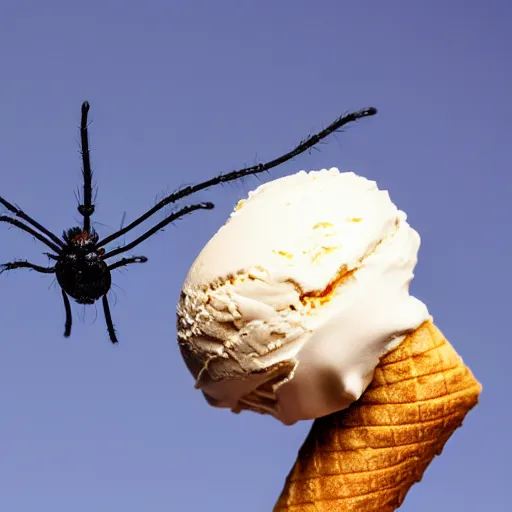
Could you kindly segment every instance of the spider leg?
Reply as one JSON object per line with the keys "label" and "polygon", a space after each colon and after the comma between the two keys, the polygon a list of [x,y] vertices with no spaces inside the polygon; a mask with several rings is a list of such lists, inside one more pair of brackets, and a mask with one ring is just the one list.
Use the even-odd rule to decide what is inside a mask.
{"label": "spider leg", "polygon": [[148,258],[144,256],[136,256],[138,257],[123,258],[108,267],[108,270],[111,271],[117,268],[131,264],[136,263],[144,263],[148,261]]}
{"label": "spider leg", "polygon": [[30,234],[37,239],[46,245],[59,255],[62,249],[56,245],[39,233],[30,227],[24,224],[20,221],[11,217],[2,215],[0,218],[0,222],[5,222],[14,226]]}
{"label": "spider leg", "polygon": [[72,321],[72,316],[70,302],[68,297],[64,290],[62,290],[62,294],[65,310],[66,315],[64,336],[69,337],[71,333]]}
{"label": "spider leg", "polygon": [[84,183],[83,190],[83,204],[78,205],[78,211],[83,217],[83,230],[86,232],[90,232],[91,225],[90,218],[94,212],[94,206],[92,203],[92,171],[90,161],[90,157],[87,122],[90,105],[86,100],[82,105],[81,110],[81,123],[80,128],[82,161],[83,165],[82,170]]}
{"label": "spider leg", "polygon": [[1,197],[0,198],[0,203],[6,208],[13,213],[18,217],[24,220],[40,231],[60,247],[63,247],[64,245],[63,241],[54,234],[21,210]]}
{"label": "spider leg", "polygon": [[43,267],[29,262],[25,260],[17,261],[1,264],[0,265],[0,275],[4,272],[20,268],[27,268],[36,271],[40,273],[50,274],[55,272],[55,267]]}
{"label": "spider leg", "polygon": [[260,163],[250,167],[239,170],[235,170],[228,173],[219,175],[211,179],[196,185],[185,187],[166,197],[159,202],[152,208],[125,227],[110,235],[101,241],[97,247],[103,246],[123,235],[146,220],[168,204],[175,202],[185,197],[212,186],[241,178],[250,175],[258,174],[280,165],[306,151],[314,146],[331,134],[338,131],[343,126],[362,118],[375,115],[378,111],[374,108],[366,108],[361,110],[343,115],[339,117],[332,123],[318,133],[307,138],[292,150],[287,153],[272,160],[266,163]]}
{"label": "spider leg", "polygon": [[[155,233],[164,228],[165,226],[181,217],[200,209],[205,209],[209,210],[214,208],[213,203],[207,202],[183,207],[183,208],[166,218],[155,226],[132,242],[122,247],[117,248],[104,254],[103,259],[111,257],[132,249],[133,248],[144,241]],[[98,244],[103,246],[103,243]]]}
{"label": "spider leg", "polygon": [[0,216],[0,222],[5,222],[10,224],[30,234],[37,239],[46,245],[59,255],[61,251],[61,248],[30,227],[17,220],[12,218],[8,216]]}
{"label": "spider leg", "polygon": [[105,318],[110,339],[113,344],[117,343],[118,341],[112,319],[108,302],[107,296],[105,294],[102,298],[102,300]]}

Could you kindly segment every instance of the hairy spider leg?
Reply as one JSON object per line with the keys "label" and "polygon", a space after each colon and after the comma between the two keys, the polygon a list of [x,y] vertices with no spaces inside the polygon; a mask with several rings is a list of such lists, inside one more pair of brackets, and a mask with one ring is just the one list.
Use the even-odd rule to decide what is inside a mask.
{"label": "hairy spider leg", "polygon": [[375,115],[378,111],[373,107],[342,115],[327,127],[316,134],[309,137],[302,141],[296,148],[285,154],[266,163],[260,163],[251,167],[226,173],[196,185],[185,187],[168,196],[163,199],[148,211],[126,226],[105,238],[98,243],[98,247],[102,247],[128,232],[146,220],[168,204],[172,203],[197,192],[215,185],[239,179],[246,176],[257,174],[278,166],[308,150],[333,133],[339,131],[342,126],[362,118]]}
{"label": "hairy spider leg", "polygon": [[112,343],[117,343],[118,341],[113,323],[108,302],[107,296],[105,294],[102,298],[103,307],[109,336]]}
{"label": "hairy spider leg", "polygon": [[0,264],[0,274],[6,271],[22,268],[27,268],[35,271],[41,273],[50,274],[55,272],[55,267],[43,267],[29,262],[25,260],[18,261],[10,262],[4,264]]}
{"label": "hairy spider leg", "polygon": [[135,256],[137,257],[123,258],[120,260],[109,266],[108,265],[108,270],[111,271],[120,267],[135,263],[144,263],[148,261],[148,258],[144,256]]}
{"label": "hairy spider leg", "polygon": [[94,212],[94,206],[92,203],[92,171],[90,161],[90,157],[87,122],[88,122],[89,103],[86,101],[82,104],[81,111],[81,123],[80,127],[82,160],[83,164],[82,171],[84,183],[83,188],[83,204],[78,205],[78,211],[83,217],[83,228],[84,232],[90,233],[91,223],[90,218]]}
{"label": "hairy spider leg", "polygon": [[132,242],[122,247],[117,248],[104,254],[103,260],[122,253],[131,249],[144,241],[155,233],[162,229],[170,223],[196,210],[203,209],[209,210],[214,208],[213,203],[207,202],[186,206],[169,216],[152,228]]}
{"label": "hairy spider leg", "polygon": [[54,234],[32,218],[20,209],[1,197],[0,198],[0,203],[10,211],[20,218],[24,220],[44,234],[52,241],[60,247],[63,247],[64,245],[63,241]]}
{"label": "hairy spider leg", "polygon": [[5,222],[10,224],[30,234],[37,239],[46,245],[59,255],[61,251],[61,248],[55,244],[50,241],[42,235],[33,229],[19,221],[8,216],[0,216],[0,222]]}
{"label": "hairy spider leg", "polygon": [[72,323],[72,316],[71,307],[69,299],[67,295],[63,289],[61,289],[64,304],[66,317],[65,318],[65,326],[64,337],[69,337],[71,333]]}

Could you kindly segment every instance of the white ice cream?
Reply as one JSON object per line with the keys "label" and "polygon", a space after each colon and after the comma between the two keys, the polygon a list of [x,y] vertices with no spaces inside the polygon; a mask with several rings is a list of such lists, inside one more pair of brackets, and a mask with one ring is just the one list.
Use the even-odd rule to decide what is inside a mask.
{"label": "white ice cream", "polygon": [[209,403],[214,406],[231,408],[235,413],[245,408],[271,414],[286,424],[322,416],[343,409],[359,398],[371,380],[380,356],[400,342],[405,333],[416,328],[429,317],[426,305],[408,294],[420,243],[419,235],[406,223],[406,214],[395,207],[386,191],[380,191],[375,183],[352,173],[342,173],[334,169],[299,173],[264,184],[239,203],[227,222],[208,243],[192,266],[185,280],[178,306],[178,342],[185,361]]}

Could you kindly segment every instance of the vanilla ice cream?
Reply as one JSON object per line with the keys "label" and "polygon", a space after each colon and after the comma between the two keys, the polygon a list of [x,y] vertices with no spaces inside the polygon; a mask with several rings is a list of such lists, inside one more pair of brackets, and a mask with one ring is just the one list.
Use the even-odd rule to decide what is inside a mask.
{"label": "vanilla ice cream", "polygon": [[208,402],[213,406],[230,408],[234,413],[246,409],[271,414],[287,425],[299,420],[317,418],[345,408],[360,397],[371,380],[380,357],[403,340],[404,335],[420,326],[429,316],[426,306],[408,293],[420,243],[419,235],[408,225],[405,214],[392,203],[387,192],[379,190],[376,183],[350,172],[343,173],[334,168],[328,170],[301,172],[264,184],[249,194],[248,199],[240,201],[226,223],[208,243],[194,262],[184,282],[177,309],[178,342],[185,361]]}

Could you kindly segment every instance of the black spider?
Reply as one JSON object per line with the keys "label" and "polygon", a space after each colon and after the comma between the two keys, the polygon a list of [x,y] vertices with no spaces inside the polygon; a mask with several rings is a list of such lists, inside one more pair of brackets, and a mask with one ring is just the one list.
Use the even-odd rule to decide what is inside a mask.
{"label": "black spider", "polygon": [[79,304],[92,304],[101,298],[109,336],[112,343],[118,343],[107,298],[107,293],[111,286],[111,271],[130,264],[147,262],[146,256],[132,256],[107,264],[106,260],[132,249],[170,223],[194,211],[202,209],[209,210],[215,206],[209,202],[199,203],[183,207],[160,222],[132,242],[120,247],[106,251],[105,246],[127,233],[167,205],[208,187],[266,171],[283,163],[313,147],[323,139],[345,125],[358,119],[376,114],[376,108],[368,108],[341,116],[320,132],[304,140],[293,150],[267,163],[223,174],[196,185],[184,187],[166,197],[145,213],[128,225],[101,240],[91,225],[91,217],[95,211],[92,196],[92,172],[90,163],[87,120],[90,106],[88,102],[83,102],[81,110],[81,150],[83,165],[83,204],[79,204],[78,211],[83,217],[83,226],[71,228],[63,233],[62,240],[17,207],[0,197],[0,203],[18,218],[1,215],[0,222],[8,223],[30,234],[51,249],[54,254],[46,253],[48,257],[56,262],[54,266],[44,267],[29,262],[25,260],[15,261],[0,265],[0,273],[20,268],[25,268],[48,274],[55,273],[62,292],[66,315],[64,336],[68,337],[71,333],[72,319],[69,295]]}

